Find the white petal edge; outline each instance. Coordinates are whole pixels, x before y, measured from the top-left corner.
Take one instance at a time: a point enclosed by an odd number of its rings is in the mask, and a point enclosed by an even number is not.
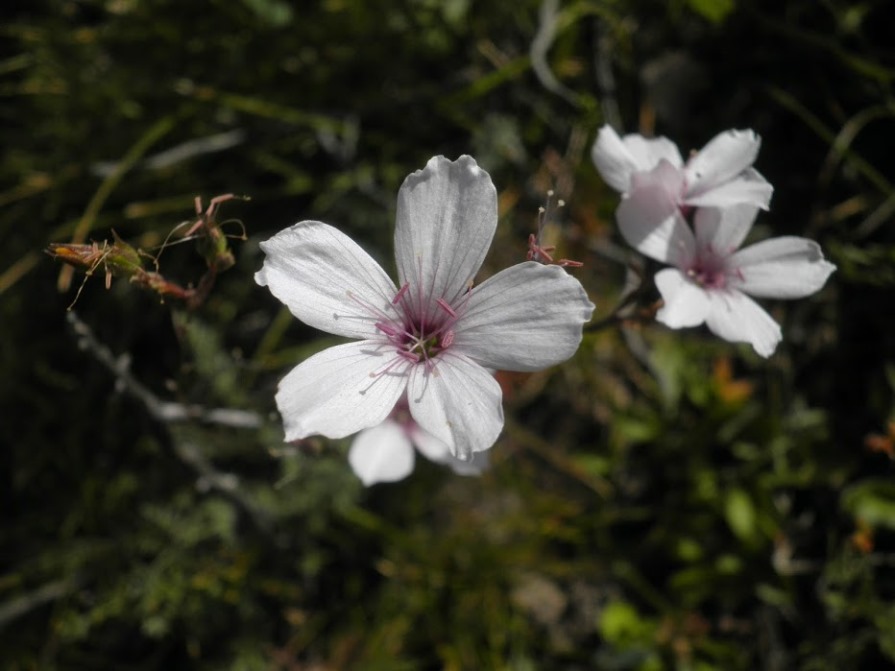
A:
[[[687,187],[687,198],[695,197],[734,178],[753,164],[760,148],[761,139],[753,130],[730,130],[719,134],[688,161],[684,169]]]
[[[408,388],[408,399],[411,415],[421,428],[447,444],[454,456],[467,461],[474,453],[489,449],[497,439],[503,427],[502,393],[499,385],[491,374],[481,366],[464,356],[447,352],[438,357],[434,370],[428,371],[421,364],[413,367]]]
[[[442,298],[451,304],[465,291],[479,269],[491,244],[496,228],[498,215],[496,190],[487,172],[480,168],[472,157],[464,155],[454,162],[442,156],[432,157],[424,169],[408,175],[399,191],[396,216],[395,249],[400,284],[411,282],[410,295],[422,295],[430,311],[438,310],[435,300]]]
[[[706,290],[690,281],[678,270],[674,268],[667,268],[658,272],[655,276],[655,282],[665,304],[657,313],[656,320],[674,329],[697,326],[705,321],[710,309],[711,303]]]
[[[414,450],[410,440],[403,428],[395,421],[387,419],[378,425],[361,431],[354,439],[348,453],[348,461],[355,475],[367,486],[381,482],[394,482],[404,479],[412,473],[415,460]]]
[[[767,210],[773,193],[773,187],[756,171],[750,168],[744,171],[738,176],[722,184],[714,186],[698,195],[686,195],[683,203],[696,207],[724,207],[742,204],[751,205],[761,209]]]
[[[453,456],[448,446],[443,442],[429,433],[414,425],[408,430],[412,443],[425,457],[434,462],[450,467],[455,474],[466,476],[478,476],[488,467],[488,451],[474,453],[469,460],[463,461]]]
[[[489,468],[489,451],[483,451],[472,454],[469,460],[463,461],[452,456],[446,464],[455,474],[467,477],[480,476]]]
[[[351,338],[368,338],[376,335],[375,323],[379,320],[373,311],[388,308],[397,290],[385,271],[355,242],[336,228],[317,221],[304,221],[280,232],[260,245],[266,256],[261,270],[256,273],[255,280],[259,285],[268,287],[273,295],[286,305],[294,316],[310,326],[326,332]]]
[[[735,290],[710,292],[711,308],[706,320],[707,327],[718,336],[730,342],[748,342],[760,356],[767,358],[774,352],[783,335],[779,326],[764,309],[747,296]]]
[[[730,264],[737,269],[737,288],[753,296],[786,299],[801,298],[820,290],[835,269],[834,265],[825,260],[820,247],[816,242],[801,237],[785,236],[760,242],[739,251],[731,257]]]
[[[605,124],[599,131],[591,152],[593,161],[598,171],[609,186],[621,193],[627,193],[631,188],[631,178],[634,173],[650,171],[663,159],[678,169],[682,166],[682,160],[676,145],[664,137],[646,138],[638,134],[630,134],[620,137],[613,128]]]
[[[535,371],[560,363],[573,355],[581,342],[583,325],[590,320],[594,308],[580,282],[558,266],[548,266],[533,262],[525,262],[503,270],[474,289],[464,312],[456,325],[453,348],[485,367],[496,370]]]
[[[630,188],[631,175],[636,171],[642,169],[637,162],[614,129],[608,125],[604,125],[599,131],[591,152],[592,159],[603,180],[612,188],[621,193],[626,193]]]
[[[678,169],[682,167],[683,163],[679,150],[673,142],[664,137],[646,138],[638,134],[628,134],[622,140],[626,148],[634,159],[638,171],[650,171],[663,160],[667,161],[674,167]]]
[[[386,373],[381,372],[395,359],[394,349],[373,341],[358,341],[326,349],[302,362],[280,382],[276,396],[276,402],[284,423],[286,441],[294,441],[316,433],[331,438],[341,438],[381,423],[389,414],[406,388],[408,377],[405,362]]]
[[[736,251],[748,234],[752,227],[758,211],[756,207],[749,205],[737,205],[724,208],[699,208],[694,215],[694,226],[697,245],[701,250],[708,250],[715,256],[728,257]]]

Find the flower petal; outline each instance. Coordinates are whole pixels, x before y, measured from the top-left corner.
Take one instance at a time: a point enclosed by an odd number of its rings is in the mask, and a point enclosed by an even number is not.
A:
[[[631,188],[631,176],[636,172],[652,170],[663,158],[676,167],[680,167],[682,163],[681,158],[676,146],[664,137],[648,139],[636,134],[630,134],[621,139],[609,125],[604,125],[599,131],[592,149],[592,160],[606,183],[618,192],[627,193]]]
[[[474,453],[469,460],[463,461],[453,456],[448,446],[436,437],[423,430],[414,424],[408,431],[413,444],[422,454],[433,462],[449,466],[456,474],[466,476],[480,475],[488,466],[488,452]]]
[[[630,188],[631,175],[639,169],[636,161],[614,129],[608,125],[604,125],[599,131],[591,152],[592,159],[603,180],[612,188],[621,193],[626,193]]]
[[[485,451],[472,454],[469,460],[465,461],[452,456],[446,463],[455,474],[462,476],[479,476],[489,468],[489,452]]]
[[[353,441],[348,454],[349,463],[353,471],[361,480],[366,487],[379,482],[394,482],[404,479],[413,472],[415,457],[414,450],[409,438],[404,430],[397,422],[387,419],[378,425],[361,431]]]
[[[454,456],[467,461],[474,453],[489,449],[497,439],[503,427],[502,393],[499,385],[491,374],[482,367],[465,356],[446,351],[438,359],[434,369],[430,371],[423,365],[413,366],[408,388],[408,399],[412,416],[421,428],[447,444]]]
[[[392,347],[383,347],[379,342],[366,340],[344,344],[326,349],[302,362],[280,382],[276,396],[276,402],[284,423],[286,441],[293,441],[314,434],[321,434],[330,438],[341,438],[380,423],[387,417],[407,386],[406,366],[386,373],[381,372],[396,356]]]
[[[634,159],[637,166],[638,171],[650,171],[663,160],[667,161],[675,168],[682,168],[683,162],[679,150],[673,142],[664,137],[646,138],[638,134],[630,134],[623,137],[623,143]]]
[[[756,170],[749,168],[731,180],[710,188],[702,193],[694,195],[687,194],[684,199],[684,203],[696,207],[723,207],[741,204],[746,204],[767,210],[773,193],[773,187]]]
[[[572,356],[581,342],[583,325],[590,320],[594,307],[579,281],[557,266],[548,266],[533,262],[525,262],[503,270],[473,290],[465,311],[456,324],[453,348],[485,367],[496,370],[529,371],[539,370],[561,362]]]
[[[697,196],[734,178],[753,164],[757,156],[761,142],[760,137],[751,130],[729,130],[716,136],[707,145],[688,161],[684,169],[686,180],[688,199]]]
[[[702,250],[709,250],[713,255],[727,257],[736,251],[751,229],[758,211],[756,207],[749,205],[737,205],[724,208],[699,208],[694,215],[694,228],[698,247]]]
[[[709,312],[711,303],[707,291],[698,285],[690,281],[677,268],[667,268],[658,272],[655,276],[655,283],[664,301],[664,306],[657,312],[656,319],[667,326],[673,329],[696,326],[704,322]]]
[[[737,269],[737,288],[753,296],[788,299],[804,297],[818,291],[835,269],[835,265],[826,261],[819,245],[815,242],[801,237],[786,236],[762,241],[739,251],[731,257],[730,264]]]
[[[280,232],[260,245],[266,255],[262,268],[255,276],[256,283],[267,287],[301,321],[322,331],[351,338],[368,338],[377,334],[375,324],[378,320],[372,311],[387,308],[398,290],[382,268],[360,246],[336,228],[317,221],[304,221]]]
[[[450,304],[465,291],[479,269],[490,246],[497,224],[497,193],[489,175],[477,165],[473,158],[463,155],[454,163],[439,155],[431,159],[424,170],[414,172],[406,178],[398,194],[395,240],[396,257],[400,284],[411,282],[411,295],[420,295],[428,310],[437,310],[436,300],[442,298]]]
[[[616,212],[616,216],[622,236],[629,244],[643,254],[660,261],[681,266],[695,254],[695,240],[679,209],[678,204],[670,188],[674,182],[674,176],[668,172],[674,170],[667,162],[661,162],[657,168],[642,179],[638,175],[633,181],[638,184],[628,197],[621,202]]]
[[[705,322],[709,329],[718,336],[730,342],[748,342],[759,355],[766,358],[771,355],[782,338],[781,329],[768,313],[750,298],[736,290],[709,292],[711,307]]]

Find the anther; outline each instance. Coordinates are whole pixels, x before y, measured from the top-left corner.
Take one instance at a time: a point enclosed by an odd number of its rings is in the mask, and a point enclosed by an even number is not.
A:
[[[407,350],[402,349],[398,349],[397,352],[398,356],[399,356],[414,363],[419,363],[420,359],[419,355]]]
[[[390,337],[395,337],[400,333],[394,327],[389,324],[382,322],[377,322],[375,325],[376,328]]]
[[[392,301],[392,304],[398,304],[399,302],[407,292],[409,289],[409,282],[406,282],[400,289]]]
[[[457,314],[449,304],[442,298],[438,298],[436,301],[437,305],[443,309],[447,313],[452,317],[456,318]]]

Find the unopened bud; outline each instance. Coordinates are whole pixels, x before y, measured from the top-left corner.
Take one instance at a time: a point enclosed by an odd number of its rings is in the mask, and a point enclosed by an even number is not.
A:
[[[45,251],[54,258],[78,269],[83,270],[89,275],[101,267],[108,276],[132,278],[135,274],[143,270],[143,262],[137,250],[113,233],[114,241],[111,245],[105,240],[101,245],[97,243],[86,244],[50,243]]]

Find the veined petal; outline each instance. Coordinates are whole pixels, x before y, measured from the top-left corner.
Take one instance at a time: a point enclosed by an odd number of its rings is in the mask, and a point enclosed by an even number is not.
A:
[[[684,203],[696,207],[723,207],[741,204],[746,204],[767,210],[773,193],[773,187],[755,169],[749,168],[730,180],[719,185],[713,186],[698,194],[690,195],[690,191],[685,195]]]
[[[533,262],[525,262],[503,270],[473,290],[465,311],[456,324],[453,348],[485,367],[496,370],[529,371],[539,370],[561,362],[572,356],[581,342],[583,325],[590,319],[594,308],[580,282],[558,266],[548,266]]]
[[[771,355],[782,338],[781,329],[768,313],[750,298],[736,290],[709,292],[711,307],[706,319],[707,326],[713,333],[730,342],[748,342],[759,355],[766,358]]]
[[[674,268],[667,268],[658,272],[655,276],[655,282],[665,304],[656,315],[656,320],[673,329],[696,326],[703,323],[708,315],[711,303],[707,291],[689,280],[678,270]]]
[[[592,159],[605,182],[618,192],[627,193],[631,188],[631,178],[633,173],[652,170],[663,158],[676,167],[680,167],[682,163],[678,148],[664,137],[649,139],[636,134],[630,134],[620,138],[614,129],[605,124],[600,130],[592,149]]]
[[[497,439],[503,427],[502,393],[499,385],[491,374],[475,362],[460,354],[446,352],[438,357],[434,370],[429,371],[422,365],[413,366],[408,387],[408,399],[412,417],[421,428],[447,444],[454,456],[467,461],[474,453],[489,449]]]
[[[800,237],[786,236],[762,241],[739,251],[730,258],[730,265],[737,269],[736,280],[739,289],[753,296],[790,299],[803,297],[818,291],[824,284],[831,273],[835,270],[835,266],[824,259],[820,246],[816,242]]]
[[[304,221],[280,232],[260,245],[266,256],[261,270],[256,273],[255,280],[260,286],[268,286],[272,294],[282,301],[297,318],[314,328],[334,334],[352,338],[368,338],[376,335],[375,323],[379,321],[373,312],[388,307],[397,290],[385,271],[354,241],[334,227],[315,221]]]
[[[684,264],[695,254],[695,238],[683,218],[677,204],[663,184],[656,184],[638,188],[621,202],[616,212],[616,216],[622,236],[629,244],[643,254],[657,260],[679,266]]]
[[[480,267],[490,246],[497,224],[497,193],[489,175],[477,165],[473,158],[463,155],[454,163],[439,155],[431,159],[423,170],[414,172],[406,178],[398,194],[395,239],[396,258],[400,284],[411,283],[411,296],[418,295],[427,310],[436,310],[435,300],[442,298],[451,304],[466,289]]]
[[[404,429],[395,421],[387,419],[378,425],[361,431],[355,438],[349,450],[348,457],[349,463],[353,471],[366,486],[381,482],[394,482],[404,479],[413,472],[415,457],[413,446]]]
[[[330,438],[341,438],[380,423],[387,417],[406,388],[408,379],[406,366],[397,366],[389,372],[382,372],[396,357],[393,347],[387,347],[376,341],[365,340],[328,348],[304,361],[295,368],[280,382],[276,396],[276,402],[284,423],[286,441],[293,441],[314,434],[321,434]]]
[[[723,208],[699,208],[694,215],[694,227],[698,249],[709,249],[713,254],[725,257],[736,251],[751,229],[758,211],[755,206],[742,204]]]
[[[411,441],[418,450],[426,457],[433,462],[449,466],[455,474],[467,476],[479,475],[488,467],[488,452],[482,452],[474,453],[469,460],[463,461],[453,456],[448,446],[437,438],[414,425],[409,431]]]
[[[729,130],[716,136],[707,145],[688,161],[684,169],[686,181],[686,195],[688,199],[695,197],[737,176],[753,164],[760,148],[760,137],[751,130]]]

